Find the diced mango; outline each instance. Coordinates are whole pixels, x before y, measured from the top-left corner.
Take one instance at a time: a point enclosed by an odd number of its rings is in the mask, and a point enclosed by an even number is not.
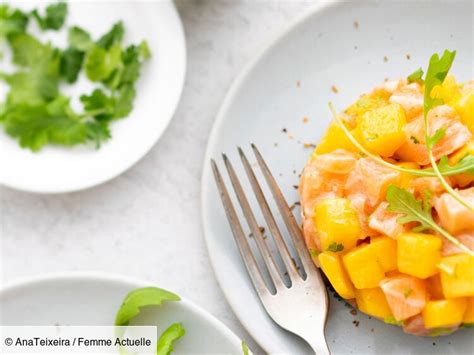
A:
[[[343,262],[345,267],[352,282],[357,289],[373,288],[378,286],[380,281],[384,278],[385,274],[382,266],[375,256],[376,248],[371,248],[369,244],[362,244],[349,252],[343,256]]]
[[[474,297],[474,257],[467,254],[458,254],[450,256],[443,257],[437,266],[441,271],[441,281],[443,292],[446,298],[465,297]]]
[[[382,236],[384,237],[377,237],[373,238],[367,248],[374,250],[374,255],[384,271],[385,272],[391,271],[397,269],[397,243],[393,238]]]
[[[464,298],[455,298],[451,299],[432,301],[428,301],[422,312],[425,328],[434,328],[454,326],[461,323],[467,307],[467,300]]]
[[[380,288],[376,287],[377,288],[370,288],[366,289],[356,290],[356,300],[358,308],[363,312],[371,316],[382,319],[392,316],[390,309],[384,294]]]
[[[470,131],[474,134],[474,89],[462,93],[449,103],[453,107],[454,107],[461,117],[462,122],[468,127]]]
[[[316,155],[329,153],[337,149],[343,149],[354,152],[358,152],[358,150],[352,143],[346,135],[340,126],[335,122],[334,122],[329,125],[324,135],[315,149],[314,152]]]
[[[353,104],[346,109],[345,113],[352,116],[358,117],[364,114],[369,111],[382,107],[388,104],[388,96],[384,94],[373,95],[367,94],[361,97]]]
[[[355,291],[353,286],[346,272],[343,267],[342,262],[339,255],[335,253],[325,252],[318,255],[319,262],[324,273],[328,278],[331,284],[340,296],[345,299],[350,299],[355,298]]]
[[[440,261],[441,255],[442,239],[436,236],[427,234],[409,232],[400,234],[397,239],[398,248],[397,249],[397,263],[399,271],[422,279],[425,279],[437,273],[438,273],[437,265]]]
[[[452,166],[460,161],[460,160],[468,155],[474,156],[474,140],[470,140],[466,145],[455,153],[452,154],[449,158],[449,162]],[[462,187],[467,187],[470,183],[474,181],[474,174],[463,173],[462,174],[458,174],[451,177],[458,186]]]
[[[463,322],[465,324],[474,324],[474,297],[469,297],[467,301],[467,308],[464,314],[462,323]]]
[[[453,75],[448,75],[445,79],[441,85],[434,86],[430,93],[432,98],[439,99],[443,100],[443,102],[448,103],[455,99],[460,93],[459,87]]]
[[[361,139],[361,143],[370,150],[385,157],[392,156],[399,147],[404,143],[406,138],[403,129],[406,124],[406,118],[402,107],[398,104],[390,104],[367,112],[358,118],[357,129],[360,133]]]
[[[331,198],[322,200],[316,207],[315,212],[315,223],[318,233],[321,245],[322,251],[347,251],[355,246],[360,234],[360,223],[355,209],[351,207],[350,200],[343,198]]]

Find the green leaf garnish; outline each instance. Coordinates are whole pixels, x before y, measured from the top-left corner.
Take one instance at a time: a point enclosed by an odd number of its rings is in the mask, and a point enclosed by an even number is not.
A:
[[[45,15],[41,16],[36,8],[32,13],[38,24],[42,30],[59,30],[63,25],[65,21],[68,11],[68,7],[67,3],[63,2],[52,4],[47,6],[45,11]]]
[[[242,340],[241,344],[242,348],[243,355],[249,355],[249,349],[247,344],[245,340]]]
[[[25,32],[29,19],[27,14],[18,9],[11,9],[7,4],[2,4],[0,7],[0,39],[5,37],[10,34],[16,33]]]
[[[383,319],[384,323],[397,326],[401,326],[403,325],[403,321],[398,321],[393,317],[395,316],[389,316]]]
[[[446,134],[446,129],[447,128],[443,127],[439,129],[431,136],[429,136],[426,142],[428,149],[432,149]]]
[[[186,332],[184,328],[181,323],[174,323],[163,332],[158,340],[157,345],[157,355],[170,355],[173,350],[173,345],[175,341],[184,336]]]
[[[91,37],[89,33],[83,29],[77,26],[74,26],[69,29],[68,36],[68,41],[70,46],[80,51],[85,52],[89,50],[94,44]]]
[[[419,225],[412,230],[415,232],[421,232],[427,230],[432,230],[437,232],[454,244],[470,255],[474,255],[474,252],[467,247],[441,227],[434,221],[431,213],[432,207],[429,200],[430,200],[429,195],[425,194],[423,202],[416,199],[412,193],[404,189],[391,184],[387,190],[386,199],[389,204],[387,210],[391,212],[400,213],[402,216],[397,219],[398,224],[404,224],[412,222],[417,222]]]
[[[72,47],[70,47],[64,51],[61,58],[60,69],[61,76],[69,83],[73,83],[77,80],[79,73],[81,69],[84,58],[84,52],[81,51]]]
[[[339,252],[344,250],[344,245],[339,243],[334,242],[330,244],[326,250],[326,251],[335,252]]]
[[[127,295],[117,313],[115,323],[116,326],[128,326],[130,321],[140,313],[141,309],[146,306],[156,306],[160,305],[165,301],[179,301],[180,297],[174,293],[155,287],[147,287],[134,290]]]
[[[438,169],[443,176],[450,176],[459,174],[464,173],[474,175],[474,155],[467,155],[459,160],[456,164],[452,165],[449,164],[449,160],[447,156],[442,156],[438,164]],[[431,168],[424,170],[431,172],[434,170]]]
[[[105,49],[109,49],[112,45],[117,44],[121,42],[123,38],[125,30],[122,21],[118,21],[120,22],[115,23],[111,29],[110,31],[105,34],[97,41],[97,45]]]
[[[410,83],[413,82],[420,82],[424,81],[422,79],[424,72],[421,67],[415,71],[407,77],[407,79]]]

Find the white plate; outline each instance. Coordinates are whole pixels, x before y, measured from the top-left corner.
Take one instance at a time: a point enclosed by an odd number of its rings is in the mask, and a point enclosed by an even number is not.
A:
[[[162,135],[173,115],[183,88],[186,64],[185,39],[181,22],[173,2],[169,0],[158,1],[75,1],[69,3],[68,24],[77,24],[90,31],[95,38],[108,31],[113,23],[122,19],[126,29],[124,43],[137,43],[143,39],[147,40],[152,53],[152,58],[144,64],[141,76],[137,84],[137,95],[132,113],[125,119],[112,123],[112,139],[104,143],[101,148],[79,146],[72,148],[53,147],[49,146],[37,153],[19,147],[18,142],[5,134],[0,126],[0,159],[2,167],[0,174],[0,183],[13,188],[34,192],[49,193],[67,192],[88,188],[112,179],[127,170],[147,153]],[[79,81],[72,92],[77,94],[91,91],[91,85],[85,79]],[[58,45],[65,44],[65,30],[62,36],[54,33],[46,34]],[[35,2],[23,2],[18,5],[29,10],[35,6]]]
[[[100,326],[113,325],[117,311],[127,293],[139,287],[152,286],[148,283],[106,274],[72,273],[43,276],[10,285],[0,291],[0,325],[93,325]],[[173,354],[241,354],[241,340],[223,324],[213,316],[189,301],[183,299],[178,302],[165,302],[159,307],[150,308],[145,314],[141,314],[136,322],[140,325],[157,325],[159,335],[172,323],[181,322],[186,330],[186,335],[175,344]]]
[[[354,101],[360,95],[388,77],[395,78],[405,76],[421,66],[426,66],[432,53],[442,51],[446,48],[458,50],[453,72],[460,80],[472,79],[473,19],[472,2],[456,2],[388,1],[366,2],[353,1],[320,5],[293,24],[264,50],[240,75],[229,92],[215,123],[208,145],[202,181],[202,206],[204,231],[211,260],[218,280],[231,306],[243,324],[261,346],[270,353],[308,353],[309,349],[301,340],[278,327],[266,314],[252,286],[234,242],[218,195],[208,160],[214,158],[220,161],[220,152],[227,152],[241,172],[236,146],[241,145],[254,160],[249,147],[251,141],[257,144],[291,204],[299,199],[293,185],[298,184],[298,175],[312,150],[303,148],[303,143],[317,142],[330,119],[327,102],[332,101],[340,109]],[[369,318],[359,313],[355,318],[344,305],[332,298],[327,331],[328,343],[334,354],[453,354],[470,353],[474,345],[472,331],[462,330],[451,336],[437,339],[416,337],[404,334],[400,329]],[[338,95],[331,91],[334,84],[339,90]],[[302,123],[305,116],[310,120],[307,124]],[[357,328],[354,320],[361,321]],[[289,133],[281,133],[284,127]]]

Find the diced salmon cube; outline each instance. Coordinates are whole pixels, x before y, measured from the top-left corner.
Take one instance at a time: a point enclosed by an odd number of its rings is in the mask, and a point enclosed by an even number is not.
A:
[[[404,227],[396,220],[402,215],[387,211],[388,203],[384,201],[385,202],[380,203],[373,213],[369,216],[369,227],[372,229],[390,237],[395,238],[401,233],[404,232]]]
[[[435,199],[434,205],[442,225],[450,234],[457,234],[463,231],[470,230],[474,230],[474,211],[470,210],[454,199],[454,197],[448,193],[446,193]],[[474,205],[474,188],[462,190],[457,191],[462,198],[472,205]]]
[[[346,150],[342,149],[338,149],[330,153],[318,155],[314,157],[314,164],[321,170],[327,173],[338,174],[338,175],[342,174],[347,175],[353,169],[358,158],[356,154]]]
[[[389,103],[396,103],[401,105],[404,109],[407,120],[410,121],[422,114],[423,110],[424,98],[423,93],[418,83],[412,83],[401,87],[395,91],[389,99]]]
[[[357,162],[348,177],[345,186],[345,191],[347,195],[358,194],[363,194],[367,196],[370,206],[374,207],[383,200],[385,199],[387,187],[391,184],[397,184],[400,179],[400,174],[399,172],[381,165],[370,158],[360,158]]]
[[[427,298],[426,285],[425,281],[412,276],[402,274],[392,277],[386,278],[380,282],[380,286],[385,295],[390,308],[395,319],[399,321],[404,320],[420,313],[425,306]]]

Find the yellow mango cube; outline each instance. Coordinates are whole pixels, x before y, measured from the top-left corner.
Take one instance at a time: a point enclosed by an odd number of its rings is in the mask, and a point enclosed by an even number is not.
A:
[[[380,281],[386,276],[383,268],[376,256],[376,248],[371,248],[369,244],[362,244],[349,252],[343,256],[343,263],[352,282],[357,289],[373,288],[378,286]]]
[[[465,324],[474,324],[474,297],[469,297],[467,301],[467,308],[464,314],[462,322]]]
[[[443,257],[437,266],[441,272],[441,281],[443,292],[446,298],[465,297],[474,297],[474,257],[466,254],[457,254],[451,256]]]
[[[390,104],[367,112],[358,118],[357,128],[361,137],[361,143],[368,149],[382,156],[387,157],[392,156],[399,147],[405,142],[406,138],[405,134],[403,130],[406,123],[406,118],[403,108],[398,104]]]
[[[380,94],[374,95],[366,94],[361,97],[353,104],[346,109],[345,113],[351,116],[358,117],[364,114],[369,111],[388,105],[388,96],[383,93],[378,93]]]
[[[422,315],[425,327],[429,329],[431,328],[448,327],[458,325],[463,321],[463,317],[467,307],[467,300],[464,298],[456,298],[452,299],[432,301],[427,302],[425,307],[422,312]]]
[[[360,225],[357,213],[351,205],[350,200],[343,198],[332,198],[323,200],[316,206],[314,220],[315,218],[315,224],[320,240],[322,251],[334,251],[332,252],[346,251],[354,247],[360,235]]]
[[[397,239],[397,263],[399,271],[422,279],[425,279],[438,273],[437,265],[441,258],[441,251],[442,242],[441,238],[434,235],[408,232],[400,234]]]
[[[400,187],[406,189],[410,188],[410,183],[416,176],[413,175],[409,173],[404,172],[400,172]],[[413,162],[403,162],[401,163],[395,163],[395,166],[396,165],[403,168],[412,169],[420,169],[419,165]]]
[[[314,155],[326,154],[331,152],[337,149],[343,149],[354,152],[358,152],[358,150],[352,143],[346,135],[341,127],[335,122],[330,124],[322,138],[317,146],[314,151]]]
[[[474,89],[463,92],[463,94],[457,96],[453,101],[449,103],[452,107],[454,107],[461,117],[462,122],[468,127],[470,131],[474,134]]]
[[[374,255],[384,271],[385,272],[393,271],[397,269],[397,243],[393,238],[382,236],[384,237],[380,237],[372,238],[370,243],[367,247],[369,250],[372,249],[374,250]]]
[[[377,318],[384,319],[392,316],[392,314],[384,294],[382,290],[379,287],[366,289],[356,290],[356,300],[358,308],[363,312],[369,315]]]
[[[437,275],[432,276],[427,279],[427,288],[430,300],[437,300],[444,299],[445,297],[442,288],[440,274],[435,274]]]
[[[350,299],[355,298],[355,291],[353,286],[346,272],[343,267],[342,262],[339,255],[335,253],[325,252],[318,255],[319,262],[324,273],[328,278],[331,284],[340,296],[345,299]]]
[[[449,157],[449,161],[450,165],[454,165],[460,161],[460,160],[468,155],[474,156],[474,140],[470,140],[467,144]],[[455,182],[455,183],[461,187],[465,187],[474,181],[474,174],[463,173],[462,174],[458,174],[451,177]]]
[[[446,103],[448,103],[455,99],[460,93],[459,87],[453,75],[448,75],[445,79],[441,85],[437,85],[433,87],[430,94],[432,98],[439,99],[443,100]]]

